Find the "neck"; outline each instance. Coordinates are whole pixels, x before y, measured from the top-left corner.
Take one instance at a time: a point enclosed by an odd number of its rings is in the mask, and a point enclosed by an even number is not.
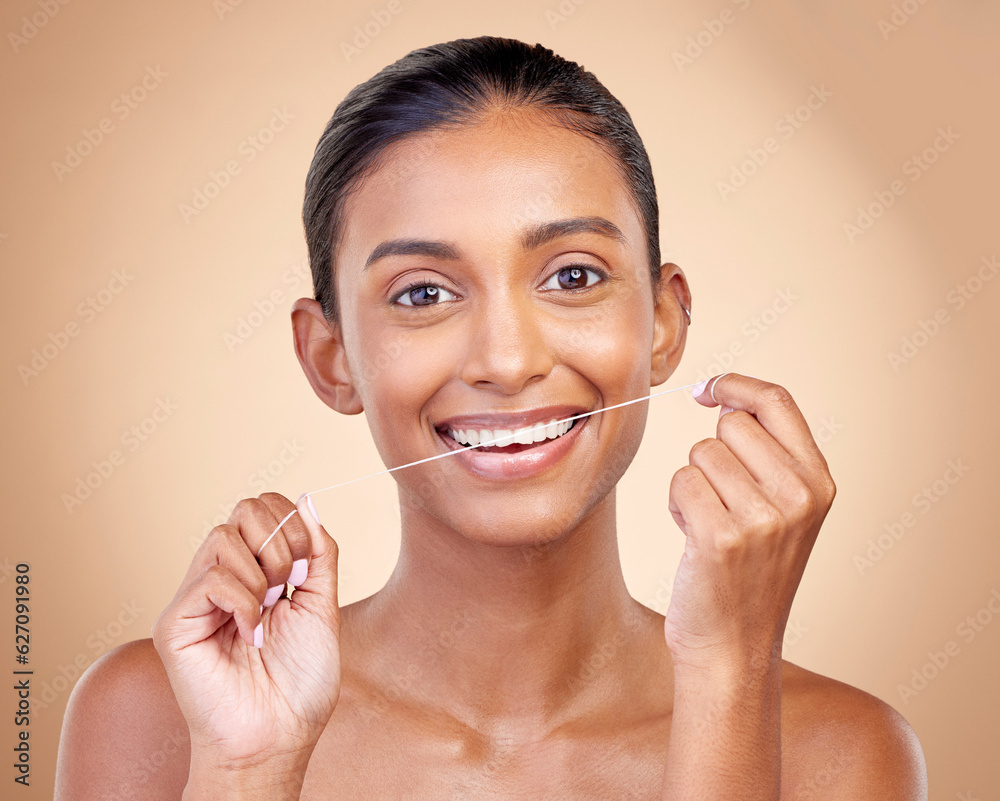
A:
[[[525,729],[547,732],[563,721],[594,710],[644,681],[669,682],[669,670],[664,669],[665,644],[650,653],[651,636],[663,620],[630,598],[621,570],[615,522],[615,495],[613,490],[572,531],[541,545],[491,545],[470,540],[421,510],[402,504],[402,542],[398,563],[386,587],[374,596],[366,611],[368,631],[378,632],[370,663],[385,671],[381,679],[418,703],[438,707],[460,721],[481,731],[496,725],[520,724]]]

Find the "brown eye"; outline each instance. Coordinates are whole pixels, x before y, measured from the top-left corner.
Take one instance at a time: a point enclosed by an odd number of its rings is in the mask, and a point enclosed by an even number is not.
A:
[[[587,273],[597,276],[598,280],[603,280],[605,276],[601,272],[594,268],[585,267],[581,265],[571,265],[557,270],[545,285],[547,289],[560,289],[571,290],[585,288],[597,282],[588,283]],[[550,286],[554,278],[558,285]]]
[[[442,296],[442,292],[446,295],[454,297],[448,290],[433,284],[419,283],[408,286],[395,297],[394,301],[406,306],[420,306],[437,305],[439,301],[449,299]]]

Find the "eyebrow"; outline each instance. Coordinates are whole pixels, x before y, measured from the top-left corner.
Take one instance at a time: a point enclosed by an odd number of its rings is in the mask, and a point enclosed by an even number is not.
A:
[[[617,241],[623,244],[627,244],[625,236],[615,224],[603,217],[578,217],[540,223],[523,232],[520,242],[523,250],[535,249],[557,238],[575,233],[595,233]],[[423,255],[438,259],[455,261],[461,258],[460,250],[454,245],[448,242],[405,238],[383,241],[371,252],[364,266],[365,271],[376,261],[389,255]]]

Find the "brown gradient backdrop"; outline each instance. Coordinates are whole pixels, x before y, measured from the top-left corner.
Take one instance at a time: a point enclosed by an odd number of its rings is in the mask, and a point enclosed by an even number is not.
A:
[[[671,387],[731,369],[782,383],[792,391],[828,458],[839,490],[792,609],[784,656],[797,664],[862,688],[896,706],[916,728],[927,756],[933,798],[998,797],[1000,622],[1000,575],[996,502],[998,282],[976,279],[983,261],[1000,255],[997,225],[1000,12],[996,3],[906,1],[905,22],[891,2],[710,2],[507,2],[474,9],[453,0],[276,4],[73,2],[49,18],[36,1],[16,0],[0,12],[4,122],[0,257],[3,267],[4,482],[0,596],[6,634],[1,664],[13,670],[14,564],[31,564],[32,788],[8,797],[50,798],[61,719],[78,672],[111,646],[142,637],[172,597],[200,541],[238,499],[274,489],[290,497],[382,469],[363,416],[339,417],[314,397],[293,355],[289,322],[291,301],[311,292],[300,220],[304,176],[323,126],[346,91],[417,46],[487,33],[540,42],[592,70],[629,109],[651,157],[660,198],[663,256],[685,268],[695,296],[689,348]],[[666,510],[666,486],[696,440],[714,435],[717,412],[698,407],[685,392],[651,400],[644,445],[620,485],[620,543],[632,595],[663,612],[684,540]],[[343,604],[371,595],[388,577],[398,551],[398,514],[390,475],[315,497],[321,515],[340,544]],[[865,232],[851,237],[844,228],[897,179],[906,190]],[[201,212],[185,219],[180,208],[233,159],[241,169]],[[770,136],[778,146],[737,191],[723,196],[719,186]],[[1,795],[11,788],[14,692],[3,691]],[[68,510],[65,497],[116,449],[123,458],[83,502]],[[788,139],[775,124],[805,102],[814,86],[831,94]],[[113,125],[68,173],[54,168],[106,116]],[[674,59],[727,8],[721,34],[686,65]],[[74,321],[76,334],[34,376],[21,369]],[[249,161],[245,141],[271,122],[277,108],[285,126]],[[226,340],[275,291],[278,300],[245,341]],[[935,143],[939,126],[959,138],[939,139],[934,163],[915,175],[906,162]],[[131,110],[116,100],[158,72]],[[903,365],[890,363],[906,336],[920,345]],[[978,290],[961,309],[947,298],[958,284]],[[915,669],[934,677],[903,697]],[[78,308],[103,290],[101,313]],[[928,660],[954,642],[943,669]],[[939,325],[930,337],[920,327],[937,314]],[[128,283],[107,294],[116,270]],[[126,434],[145,420],[144,442]],[[979,630],[959,628],[979,611]],[[914,498],[927,487],[935,502]]]

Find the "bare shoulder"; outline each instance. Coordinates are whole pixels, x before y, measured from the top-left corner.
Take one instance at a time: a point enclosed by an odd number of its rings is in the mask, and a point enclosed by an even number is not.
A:
[[[889,704],[860,689],[784,661],[782,676],[782,798],[790,801],[830,799],[841,801],[877,798],[887,801],[926,801],[928,792],[925,760],[918,738],[907,720]]]
[[[63,722],[57,762],[55,801],[80,801],[142,798],[154,801],[181,798],[187,779],[190,756],[190,740],[187,724],[176,702],[164,668],[150,638],[126,643],[101,656],[81,675],[70,696]]]

